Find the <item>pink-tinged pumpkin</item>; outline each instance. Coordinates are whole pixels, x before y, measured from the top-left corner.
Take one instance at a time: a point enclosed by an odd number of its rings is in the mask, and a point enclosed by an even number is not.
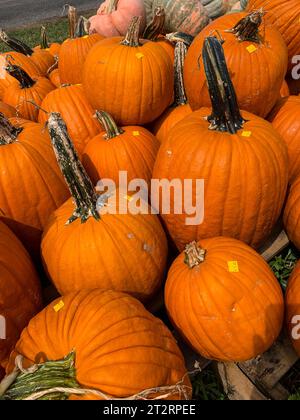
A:
[[[153,179],[181,180],[183,185],[185,180],[194,180],[190,193],[193,205],[198,201],[197,212],[191,208],[184,210],[178,214],[178,195],[171,194],[171,211],[161,215],[167,228],[179,250],[183,250],[186,244],[195,240],[220,236],[234,237],[243,241],[256,248],[260,246],[271,233],[280,216],[286,194],[288,177],[288,159],[286,145],[271,124],[252,114],[239,111],[235,94],[226,65],[221,43],[215,37],[208,37],[203,50],[213,108],[202,108],[184,119],[173,128],[159,150],[153,174]],[[204,180],[204,192],[201,196],[201,184],[196,188],[196,180]],[[160,198],[160,209],[164,207],[163,197]],[[182,209],[186,206],[182,199]],[[193,221],[189,219],[192,211]],[[203,206],[204,213],[200,212]],[[175,208],[175,197],[177,201]]]
[[[289,192],[288,197],[285,208],[284,215],[284,223],[286,231],[290,240],[294,243],[296,247],[300,250],[300,177],[298,177],[292,184]]]
[[[143,0],[106,0],[101,5],[96,15],[90,18],[90,34],[97,33],[107,38],[119,36],[124,36],[133,17],[136,16],[141,16],[141,22],[140,31],[142,32],[145,27],[146,18]]]
[[[141,393],[142,399],[162,398],[179,400],[191,398],[192,391],[183,356],[173,336],[163,322],[148,312],[141,303],[128,295],[113,291],[93,290],[84,290],[66,295],[52,303],[33,319],[24,331],[11,356],[7,372],[11,372],[14,368],[16,355],[22,355],[25,368],[36,363],[44,365],[47,380],[43,380],[44,376],[41,371],[37,377],[34,373],[28,375],[30,383],[22,382],[22,376],[18,377],[15,384],[4,394],[4,399],[16,399],[13,389],[22,383],[26,385],[18,394],[19,400],[40,391],[62,385],[61,376],[68,379],[63,381],[64,387],[71,387],[75,383],[78,390],[91,389],[99,392],[99,396],[88,392],[76,396],[76,390],[65,395],[57,393],[54,399],[101,399],[110,398],[120,399]],[[65,362],[60,361],[66,357]]]
[[[274,127],[281,136],[287,145],[289,156],[289,180],[291,183],[295,181],[298,176],[300,176],[300,97],[296,96],[289,96],[280,100],[272,111],[268,118]]]
[[[299,325],[300,307],[300,265],[299,260],[288,281],[288,285],[286,293],[285,301],[286,305],[286,321],[291,341],[298,355],[300,356],[300,335],[299,337],[300,329]]]
[[[209,25],[196,37],[187,54],[184,70],[184,79],[188,100],[193,110],[211,105],[205,76],[205,72],[201,52],[205,38],[210,35],[219,36],[225,41],[223,45],[226,60],[233,84],[235,88],[240,108],[244,110],[265,118],[274,106],[279,96],[281,87],[287,71],[287,48],[281,35],[274,26],[264,24],[262,11],[256,11],[249,15],[242,13],[236,13],[220,17]]]
[[[69,133],[78,153],[81,156],[85,147],[89,141],[102,131],[102,128],[100,124],[94,117],[94,111],[86,97],[85,92],[82,85],[73,85],[71,86],[63,86],[49,93],[43,101],[41,107],[41,108],[49,113],[52,112],[59,112],[66,123]],[[40,123],[44,125],[47,122],[48,116],[44,111],[40,110],[38,119]]]
[[[283,296],[279,283],[269,266],[253,249],[241,242],[231,238],[219,237],[194,242],[186,246],[185,250],[175,261],[169,271],[165,289],[165,301],[168,313],[176,328],[197,352],[209,359],[234,362],[250,360],[262,354],[270,348],[281,332],[284,316],[284,305]]]
[[[29,256],[19,240],[4,223],[0,222],[0,313],[1,317],[0,344],[0,367],[4,368],[8,360],[10,352],[12,351],[22,331],[27,325],[30,320],[41,308],[41,291],[38,277]],[[5,340],[2,335],[3,327],[3,319],[5,322]]]
[[[155,9],[160,6],[164,8],[166,15],[166,20],[165,27],[166,33],[179,32],[183,32],[195,36],[208,24],[210,20],[206,11],[200,0],[144,0],[147,17],[147,23],[151,22]]]

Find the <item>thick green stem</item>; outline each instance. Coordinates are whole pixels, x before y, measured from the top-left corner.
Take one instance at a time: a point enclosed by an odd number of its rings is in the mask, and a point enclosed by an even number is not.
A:
[[[59,113],[51,113],[48,120],[48,127],[53,147],[57,160],[68,186],[74,200],[76,208],[73,214],[67,223],[70,224],[79,218],[84,224],[88,219],[89,217],[93,217],[98,221],[100,218],[97,208],[97,201],[98,197],[91,181],[78,157],[77,153],[69,136],[66,125],[62,119]]]
[[[163,34],[165,34],[165,11],[163,7],[160,6],[155,9],[154,14],[152,21],[148,24],[144,32],[143,37],[145,39],[153,41],[156,41],[159,36]]]
[[[0,111],[0,146],[14,143],[17,139],[18,135],[22,132],[23,129],[14,127],[4,115]]]
[[[106,15],[107,14],[110,14],[117,10],[119,0],[109,0],[105,3],[107,3],[105,10]]]
[[[47,27],[43,26],[41,28],[41,41],[40,45],[41,49],[45,50],[50,48],[49,44],[48,43],[46,28]]]
[[[262,8],[252,12],[238,22],[235,27],[231,29],[226,31],[235,34],[239,41],[248,41],[256,43],[261,43],[262,39],[259,33],[260,27],[263,21],[263,18],[265,14],[264,10]]]
[[[124,133],[124,131],[122,128],[118,127],[116,123],[111,115],[103,111],[96,111],[95,115],[97,119],[102,125],[104,129],[106,132],[106,139],[112,139]]]
[[[30,369],[24,373],[19,373],[13,383],[4,393],[0,398],[3,400],[23,400],[38,392],[46,390],[53,389],[60,387],[65,388],[81,388],[76,379],[75,358],[75,352],[71,352],[66,358],[58,361],[48,361],[41,365],[37,365],[34,369]],[[66,400],[70,394],[54,391],[40,399],[46,400]]]
[[[124,40],[120,43],[123,45],[131,47],[136,47],[140,46],[139,38],[139,34],[141,21],[141,17],[133,17]]]
[[[174,74],[175,79],[174,80],[175,102],[175,106],[178,106],[187,104],[187,98],[184,85],[184,81],[183,72],[185,59],[188,49],[184,42],[176,42],[175,51]]]
[[[8,35],[5,31],[1,30],[0,31],[0,40],[5,43],[8,47],[15,51],[27,56],[31,56],[34,52],[30,47],[21,41],[15,38],[8,36]]]
[[[211,123],[210,130],[226,131],[232,134],[236,134],[238,130],[242,128],[245,121],[242,117],[239,109],[236,95],[229,73],[226,63],[223,48],[221,43],[216,37],[207,37],[205,40],[202,54],[205,70],[208,86],[212,104],[212,114],[206,119]]]
[[[9,64],[5,69],[9,75],[13,77],[19,82],[22,89],[29,88],[33,87],[34,86],[36,82],[20,67],[16,65]]]
[[[197,243],[198,242],[194,241],[186,246],[184,251],[185,257],[184,261],[187,266],[191,269],[199,265],[205,261],[206,250],[202,249]]]

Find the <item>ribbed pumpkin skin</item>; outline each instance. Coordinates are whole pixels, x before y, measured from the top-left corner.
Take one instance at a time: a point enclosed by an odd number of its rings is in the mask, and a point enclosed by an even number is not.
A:
[[[291,340],[298,355],[300,356],[300,339],[296,340],[292,335],[293,329],[296,325],[293,321],[294,316],[299,317],[300,313],[300,266],[299,262],[298,262],[289,279],[285,298],[286,308],[286,321],[290,336]],[[299,322],[297,319],[297,323]],[[296,332],[299,333],[299,331]]]
[[[113,289],[131,294],[144,301],[153,296],[162,284],[166,264],[167,252],[167,243],[165,234],[156,215],[139,215],[105,214],[105,208],[101,211],[102,217],[100,221],[90,218],[84,225],[79,220],[66,227],[66,223],[74,211],[73,200],[69,200],[56,211],[50,220],[44,232],[41,249],[45,267],[56,287],[62,295],[87,288]],[[121,201],[126,202],[125,196]]]
[[[38,119],[39,110],[33,103],[40,107],[43,100],[47,95],[47,94],[55,89],[54,85],[45,77],[41,77],[36,79],[36,83],[32,87],[28,88],[22,88],[19,83],[12,83],[5,91],[3,98],[4,102],[8,104],[17,109],[18,113],[22,118],[27,119],[33,121],[37,121]],[[29,101],[34,102],[29,104]]]
[[[65,296],[63,300],[65,305],[63,309],[56,313],[52,307],[61,300],[54,302],[34,318],[23,332],[21,337],[11,358],[9,370],[13,369],[15,353],[21,354],[31,361],[59,360],[76,348],[76,377],[82,387],[96,389],[108,394],[118,397],[125,397],[153,387],[178,384],[186,374],[183,357],[172,335],[165,325],[151,314],[135,299],[124,294],[112,291],[86,290]],[[190,387],[190,382],[186,378],[185,384]]]
[[[288,197],[284,213],[284,224],[289,238],[295,245],[300,250],[300,177],[295,180],[295,181],[291,186]]]
[[[53,43],[48,46],[50,47],[43,50],[48,52],[55,57],[58,56],[59,56],[59,52],[61,47],[61,44],[57,43]],[[42,49],[40,45],[34,48],[35,51],[40,51]]]
[[[102,130],[101,126],[94,117],[94,111],[87,99],[84,91],[81,85],[62,87],[51,92],[46,97],[42,103],[41,108],[49,112],[59,112],[67,125],[68,131],[79,155],[81,155],[88,141],[97,135]],[[42,111],[40,111],[38,119],[40,123],[44,124],[47,122],[48,116]]]
[[[59,75],[59,71],[58,69],[54,69],[49,75],[49,79],[53,85],[57,88],[59,88],[61,85],[60,77]]]
[[[120,45],[123,39],[117,37],[100,41],[89,53],[84,66],[83,86],[91,104],[96,109],[102,109],[111,114],[119,125],[143,125],[151,122],[161,115],[172,102],[173,98],[173,66],[170,58],[165,49],[153,42],[140,40],[144,44],[136,48]]]
[[[39,50],[35,50],[31,57],[32,60],[36,65],[44,77],[45,76],[46,76],[49,69],[51,67],[55,64],[55,58],[49,51],[41,49]]]
[[[281,136],[287,145],[289,156],[289,181],[293,183],[300,174],[300,98],[296,96],[291,96],[280,100],[272,112],[268,119],[269,119],[274,127]]]
[[[103,132],[90,141],[84,151],[83,158],[83,163],[91,179],[95,185],[101,179],[107,178],[112,180],[119,186],[119,171],[127,171],[128,182],[134,179],[143,179],[150,185],[154,165],[159,148],[159,142],[149,131],[141,127],[135,126],[123,127],[124,133],[112,139],[106,139]]]
[[[269,12],[264,17],[267,24],[272,24],[279,30],[288,48],[289,62],[289,68],[293,68],[292,59],[293,57],[300,54],[300,37],[299,26],[300,4],[298,0],[249,0],[247,10],[258,9],[262,7]]]
[[[48,134],[40,124],[25,122],[23,131],[19,135],[17,141],[12,144],[0,146],[0,208],[5,216],[1,216],[28,248],[36,252],[39,246],[42,231],[52,212],[68,198],[69,194],[60,172],[53,152]]]
[[[184,105],[180,105],[175,107],[170,108],[160,117],[152,124],[151,130],[158,140],[162,143],[167,137],[170,131],[176,124],[184,119],[184,118],[192,113],[192,110],[189,104]]]
[[[166,15],[165,29],[166,33],[177,32],[183,32],[195,36],[209,23],[209,18],[205,9],[199,0],[144,0],[147,16],[147,20],[149,23],[152,19],[154,11],[157,7],[161,6],[165,9]]]
[[[0,340],[0,368],[5,366],[10,353],[13,349],[22,331],[30,320],[41,308],[41,294],[39,280],[28,254],[18,239],[9,229],[5,224],[1,222],[0,227],[0,315],[6,319],[6,340]]]
[[[183,250],[186,244],[194,240],[219,236],[227,236],[242,240],[254,247],[259,247],[263,241],[269,236],[280,215],[287,188],[287,168],[288,162],[286,146],[280,137],[270,124],[258,117],[246,112],[241,113],[245,120],[244,128],[235,135],[208,129],[209,124],[204,118],[212,113],[210,109],[202,108],[184,119],[171,130],[169,135],[160,148],[154,169],[153,178],[162,179],[194,179],[204,180],[205,185],[204,202],[204,221],[201,225],[187,226],[185,221],[187,214],[179,214],[162,215],[164,221],[171,236],[179,249]],[[252,133],[250,138],[242,135],[243,131]],[[171,194],[171,210],[173,204],[174,194]],[[192,194],[195,196],[195,187]]]
[[[264,44],[256,45],[257,49],[253,54],[248,52],[247,48],[254,43],[249,41],[240,42],[234,34],[225,31],[233,28],[238,21],[245,17],[246,13],[237,13],[223,16],[214,21],[203,30],[196,38],[189,49],[186,57],[184,71],[184,80],[187,96],[192,109],[196,110],[203,106],[210,106],[210,100],[207,87],[203,63],[201,55],[204,39],[212,33],[217,30],[225,41],[223,45],[226,61],[237,96],[240,108],[265,118],[277,101],[287,68],[287,49],[281,36],[275,28],[271,26],[262,27],[260,32],[265,38]]]
[[[185,255],[181,254],[174,262],[169,272],[165,290],[165,299],[167,310],[173,322],[180,332],[195,349],[206,358],[227,361],[243,361],[251,359],[263,353],[269,349],[280,333],[282,326],[284,314],[284,305],[282,292],[279,284],[267,263],[253,250],[242,242],[227,238],[214,238],[200,241],[200,247],[206,250],[205,261],[199,265],[191,269],[184,262]],[[229,272],[228,262],[237,260],[239,272]]]
[[[95,44],[103,39],[102,35],[96,34],[91,35],[78,38],[70,39],[65,40],[60,49],[59,56],[59,73],[62,84],[78,84],[82,83],[82,75],[84,63],[88,54],[91,49]]]
[[[4,114],[6,117],[7,118],[15,117],[16,115],[16,110],[12,107],[9,105],[5,103],[0,101],[0,112]]]

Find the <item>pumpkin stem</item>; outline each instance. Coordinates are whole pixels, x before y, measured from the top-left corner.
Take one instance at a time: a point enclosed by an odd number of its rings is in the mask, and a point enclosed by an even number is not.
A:
[[[6,32],[1,29],[0,30],[0,40],[4,43],[10,48],[15,51],[27,56],[31,56],[34,52],[30,47],[23,42],[15,38],[9,36]]]
[[[76,379],[75,358],[75,352],[71,352],[68,356],[61,360],[55,361],[48,361],[42,364],[36,365],[26,370],[17,367],[13,377],[14,381],[5,391],[5,387],[0,399],[3,400],[23,400],[35,393],[53,388],[53,393],[47,395],[40,399],[49,400],[67,400],[70,394],[58,392],[54,389],[59,387],[66,388],[81,388]]]
[[[143,37],[145,39],[153,41],[156,41],[159,36],[160,35],[165,33],[165,11],[163,7],[160,6],[155,8],[154,15],[152,20],[147,26],[144,32]]]
[[[238,130],[242,128],[245,121],[242,117],[239,109],[236,95],[229,73],[226,63],[223,48],[221,43],[216,37],[207,37],[205,40],[202,54],[208,86],[212,104],[212,114],[206,118],[211,124],[209,128],[212,130],[222,131],[226,131],[232,134],[236,134]]]
[[[76,38],[80,38],[85,36],[89,33],[90,23],[84,16],[80,16],[77,23],[74,37]]]
[[[48,43],[46,27],[45,26],[41,26],[41,41],[40,46],[42,50],[46,50],[50,48],[49,44]]]
[[[119,0],[108,0],[106,1],[105,14],[110,14],[117,10]]]
[[[18,135],[21,133],[23,129],[14,127],[6,117],[0,111],[0,146],[3,145],[7,145],[13,143],[17,140]]]
[[[65,5],[64,8],[68,7],[68,13],[69,31],[69,35],[71,39],[74,39],[75,37],[76,27],[78,19],[77,10],[74,6],[69,5]]]
[[[98,121],[102,124],[103,127],[106,132],[105,138],[109,140],[114,138],[124,133],[123,129],[118,127],[111,115],[103,111],[96,111],[95,117],[96,117]]]
[[[192,269],[193,268],[199,265],[205,261],[206,250],[202,249],[197,243],[198,242],[194,241],[193,242],[187,245],[186,246],[184,252],[185,256],[184,263],[188,265],[188,267]]]
[[[253,11],[244,18],[239,21],[232,29],[225,31],[235,34],[239,41],[248,41],[256,43],[261,43],[261,37],[259,33],[259,28],[262,23],[265,13],[262,7],[261,9]]]
[[[127,33],[124,39],[121,43],[123,45],[132,47],[136,47],[140,46],[139,37],[140,27],[141,21],[141,17],[133,17],[128,29]]]
[[[22,89],[29,88],[33,87],[36,83],[21,67],[16,65],[8,64],[5,69],[9,75],[15,78],[19,82]]]
[[[101,219],[97,210],[97,202],[98,196],[96,193],[92,183],[79,159],[78,155],[70,138],[66,126],[59,113],[50,113],[48,121],[48,127],[54,151],[59,165],[74,200],[76,208],[73,214],[66,224],[70,224],[79,218],[81,219],[82,223],[85,223],[89,217],[93,217],[97,220]]]
[[[188,102],[185,90],[183,72],[185,59],[188,49],[184,42],[180,41],[176,43],[175,50],[174,74],[175,76],[174,82],[175,100],[175,106],[185,105]]]

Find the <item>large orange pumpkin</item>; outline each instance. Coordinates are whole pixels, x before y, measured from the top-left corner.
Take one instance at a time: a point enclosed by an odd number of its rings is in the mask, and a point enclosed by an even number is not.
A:
[[[284,215],[284,222],[286,230],[290,240],[294,243],[300,251],[300,177],[298,177],[291,186],[285,208]]]
[[[76,19],[70,18],[70,24],[76,26],[70,31],[71,37],[65,40],[62,44],[59,53],[59,64],[58,64],[60,79],[62,84],[78,84],[82,83],[82,79],[83,67],[87,56],[92,47],[98,42],[105,38],[98,34],[87,35],[85,31],[83,17],[81,17],[76,23]],[[69,13],[76,13],[73,7],[69,6]]]
[[[249,0],[247,10],[251,11],[256,9],[263,8],[268,12],[265,17],[266,25],[270,24],[275,26],[281,34],[288,48],[289,62],[289,68],[293,68],[293,57],[294,57],[300,54],[300,36],[299,27],[300,5],[299,0]]]
[[[198,109],[203,106],[210,106],[209,93],[207,87],[201,50],[206,37],[216,33],[225,41],[223,46],[228,67],[237,96],[240,108],[259,116],[264,117],[269,113],[279,97],[280,90],[287,70],[287,49],[282,37],[275,27],[263,24],[261,29],[259,28],[264,19],[260,10],[248,15],[241,13],[236,13],[223,16],[210,24],[196,37],[187,54],[184,71],[185,86],[189,102],[193,110]]]
[[[0,332],[0,367],[4,368],[10,353],[13,349],[22,331],[31,319],[41,308],[41,294],[39,280],[28,254],[20,242],[4,223],[0,222],[0,323],[1,327]],[[3,337],[3,330],[5,330],[5,334]]]
[[[298,262],[289,279],[286,294],[285,300],[286,304],[286,319],[287,325],[292,343],[299,356],[300,356],[300,330],[299,326],[300,320],[300,263]]]
[[[7,72],[16,79],[17,83],[11,83],[6,89],[3,96],[3,101],[16,109],[19,116],[27,120],[37,121],[39,112],[38,108],[41,104],[43,100],[47,95],[50,92],[56,87],[45,77],[31,78],[21,67],[14,65],[9,65],[7,68]]]
[[[82,155],[83,151],[89,140],[95,137],[102,129],[101,125],[94,117],[94,111],[88,101],[83,88],[82,85],[75,85],[71,86],[63,86],[49,93],[41,104],[42,109],[39,113],[38,121],[43,124],[47,123],[48,115],[43,110],[49,112],[57,112],[61,114],[67,126],[71,138],[75,145],[76,149],[80,156]]]
[[[61,294],[85,288],[92,288],[113,289],[126,292],[144,300],[151,298],[161,286],[166,265],[167,249],[167,243],[165,235],[158,218],[152,214],[137,214],[126,210],[126,206],[130,203],[131,199],[124,191],[120,198],[118,192],[111,191],[100,196],[96,194],[92,183],[77,156],[67,132],[66,127],[59,114],[50,114],[48,126],[58,161],[74,200],[69,200],[54,213],[44,231],[41,250],[45,267],[55,285]],[[117,204],[115,209],[110,210],[112,203],[112,196],[116,198]],[[148,204],[145,204],[149,213]]]
[[[209,37],[205,42],[203,53],[213,108],[203,108],[193,113],[177,124],[170,132],[159,151],[154,170],[153,178],[172,181],[178,179],[182,181],[182,186],[186,180],[193,180],[190,191],[194,206],[198,194],[197,212],[193,211],[193,216],[199,216],[188,222],[192,208],[178,212],[174,202],[175,194],[171,194],[171,211],[162,216],[169,232],[179,249],[183,250],[185,245],[190,241],[219,236],[227,236],[242,240],[254,247],[259,247],[271,233],[281,213],[287,188],[287,168],[288,162],[286,146],[279,135],[268,122],[250,113],[239,111],[233,86],[227,69],[221,44],[215,37]],[[197,180],[204,180],[204,196],[202,200],[200,186],[197,192],[195,185]],[[204,209],[204,219],[200,211],[203,203]],[[163,207],[162,199],[159,207]]]
[[[13,369],[16,355],[21,355],[25,358],[24,365],[60,360],[69,355],[64,365],[58,362],[47,363],[51,381],[43,381],[34,375],[29,375],[31,386],[28,382],[25,393],[18,395],[19,399],[56,386],[75,387],[95,390],[114,398],[125,398],[143,392],[146,399],[152,399],[161,395],[169,394],[169,399],[187,399],[191,397],[191,386],[187,374],[183,357],[172,335],[163,322],[148,312],[141,303],[128,295],[113,291],[85,290],[67,295],[52,303],[33,319],[24,331],[11,356],[7,372]],[[4,399],[13,399],[17,397],[13,387],[5,394]],[[105,399],[86,392],[78,399]],[[63,371],[69,380],[58,381],[59,375]],[[58,393],[53,399],[65,399],[69,396]],[[22,376],[16,382],[15,387],[21,384]],[[158,387],[168,387],[159,391]],[[75,366],[71,365],[75,357]],[[66,393],[72,396],[72,390]]]
[[[276,105],[268,119],[281,136],[287,145],[289,156],[289,179],[292,183],[300,174],[300,97],[296,96],[290,96],[280,100]]]
[[[51,213],[67,199],[69,195],[58,167],[50,142],[49,136],[43,127],[39,124],[27,122],[16,128],[0,113],[0,208],[2,212],[1,216],[14,231],[17,235],[35,255],[39,254],[39,247],[42,231]]]
[[[91,104],[96,109],[103,109],[114,117],[117,123],[124,126],[133,125],[142,125],[153,121],[162,114],[167,107],[172,103],[173,93],[173,71],[171,59],[166,51],[154,42],[139,39],[139,28],[140,18],[134,18],[125,39],[117,37],[104,40],[95,45],[89,53],[84,66],[83,86]]]
[[[244,361],[254,358],[268,350],[277,338],[282,328],[284,313],[283,295],[279,283],[268,265],[253,249],[241,242],[234,239],[221,237],[202,240],[198,243],[194,242],[186,246],[185,251],[175,260],[168,274],[165,292],[165,301],[168,313],[175,326],[196,351],[207,358],[225,361]]]
[[[159,142],[149,131],[142,127],[136,126],[132,126],[119,128],[110,115],[102,111],[97,113],[99,120],[103,125],[105,132],[98,135],[88,143],[84,151],[83,158],[83,164],[95,185],[101,178],[107,178],[112,180],[119,186],[119,175],[120,171],[127,171],[127,178],[129,182],[135,179],[141,179],[146,181],[149,187],[155,161],[159,148]]]

